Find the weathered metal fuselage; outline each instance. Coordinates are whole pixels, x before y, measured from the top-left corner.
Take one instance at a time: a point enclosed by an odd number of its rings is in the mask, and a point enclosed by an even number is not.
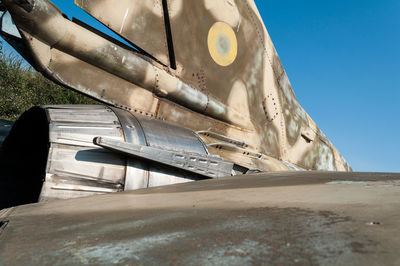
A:
[[[46,167],[39,163],[37,180],[43,180],[44,184],[40,194],[41,199],[65,198],[197,180],[198,176],[186,177],[163,166],[209,178],[259,171],[315,170],[352,171],[350,167],[297,101],[286,74],[260,16],[254,1],[212,0],[80,0],[75,3],[123,38],[133,46],[128,46],[97,31],[80,21],[67,19],[57,7],[48,0],[3,0],[4,8],[0,15],[1,35],[15,47],[37,70],[50,79],[66,87],[83,93],[105,103],[108,107],[82,107],[64,106],[62,115],[53,117],[58,107],[45,107],[46,119],[39,110],[36,120],[44,123],[37,130],[47,136],[38,158],[47,158]],[[27,118],[22,120],[10,135],[24,137],[18,128],[32,128]],[[175,133],[187,146],[177,152],[172,141]],[[19,150],[13,136],[6,144],[5,151]],[[150,132],[143,129],[141,121],[151,121]],[[143,134],[143,141],[129,139],[132,134]],[[203,153],[192,152],[191,147],[204,146]],[[147,134],[154,135],[158,140],[155,144],[146,139]],[[117,113],[113,118],[105,110]],[[111,130],[113,139],[106,139]],[[164,129],[169,129],[169,135],[164,135]],[[154,171],[151,165],[155,165],[158,170]],[[37,112],[33,110],[26,118]],[[89,151],[90,156],[81,156]]]
[[[3,2],[11,14],[34,58],[33,64],[46,75],[69,87],[126,110],[169,122],[196,131],[206,131],[245,142],[247,147],[232,147],[206,134],[201,136],[213,152],[227,159],[250,169],[269,170],[286,170],[275,159],[306,169],[347,171],[351,169],[333,146],[298,103],[269,36],[253,1],[194,1],[160,1],[156,0],[148,1],[75,1],[79,6],[147,53],[143,55],[114,43],[91,31],[63,17],[61,12],[48,0],[20,1],[7,0]]]
[[[8,11],[0,7],[0,34],[11,44],[40,72],[53,81],[97,99],[105,105],[35,107],[24,113],[14,125],[0,152],[0,264],[132,264],[217,264],[242,265],[265,264],[377,264],[398,265],[398,219],[400,178],[398,174],[354,173],[336,149],[299,104],[253,0],[75,0],[76,4],[122,37],[135,48],[111,39],[81,22],[68,20],[49,0],[1,0]],[[21,204],[87,196],[125,190],[135,191],[1,209]],[[202,179],[216,179],[183,184],[175,184]]]

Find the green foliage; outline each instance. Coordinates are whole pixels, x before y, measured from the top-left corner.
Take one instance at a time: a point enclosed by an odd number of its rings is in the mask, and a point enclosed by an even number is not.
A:
[[[36,105],[72,104],[95,104],[96,102],[89,98],[76,92],[69,90],[54,83],[48,80],[39,73],[33,70],[31,67],[27,66],[21,58],[11,53],[6,53],[3,49],[1,41],[0,44],[0,119],[13,120],[17,119],[22,113]]]

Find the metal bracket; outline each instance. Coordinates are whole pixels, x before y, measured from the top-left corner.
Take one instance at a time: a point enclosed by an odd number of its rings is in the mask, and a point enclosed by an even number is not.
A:
[[[218,178],[231,175],[233,167],[233,163],[225,161],[218,156],[207,156],[199,154],[176,152],[158,148],[133,144],[100,137],[96,137],[93,141],[94,144],[114,152],[121,153],[130,157],[142,159],[159,163],[194,173],[211,178]]]
[[[219,134],[213,132],[208,130],[204,130],[200,131],[195,132],[200,135],[208,136],[221,141],[231,144],[235,145],[241,148],[246,148],[250,146],[248,143],[232,138]]]

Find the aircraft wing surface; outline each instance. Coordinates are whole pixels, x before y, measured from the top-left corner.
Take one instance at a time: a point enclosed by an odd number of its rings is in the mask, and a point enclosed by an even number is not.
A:
[[[365,265],[399,265],[400,227],[400,174],[310,172],[272,173],[259,174],[202,181],[157,188],[22,206],[0,211],[0,260],[4,265],[23,264],[39,265],[48,264],[127,264],[222,265],[278,264]]]

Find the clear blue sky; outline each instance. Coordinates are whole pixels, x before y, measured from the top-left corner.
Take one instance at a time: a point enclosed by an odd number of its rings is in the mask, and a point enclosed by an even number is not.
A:
[[[385,171],[400,172],[400,16],[400,0],[378,0],[293,1],[285,0],[273,1],[255,0],[258,7],[290,79],[298,100],[306,110],[349,162],[354,169],[360,171]]]
[[[356,171],[381,171],[400,172],[400,73],[400,0],[337,0],[333,1],[263,0],[255,0],[289,77],[299,102],[331,140]],[[99,26],[89,16],[73,5],[73,0],[52,0],[55,4],[69,16],[74,16],[91,24]]]

